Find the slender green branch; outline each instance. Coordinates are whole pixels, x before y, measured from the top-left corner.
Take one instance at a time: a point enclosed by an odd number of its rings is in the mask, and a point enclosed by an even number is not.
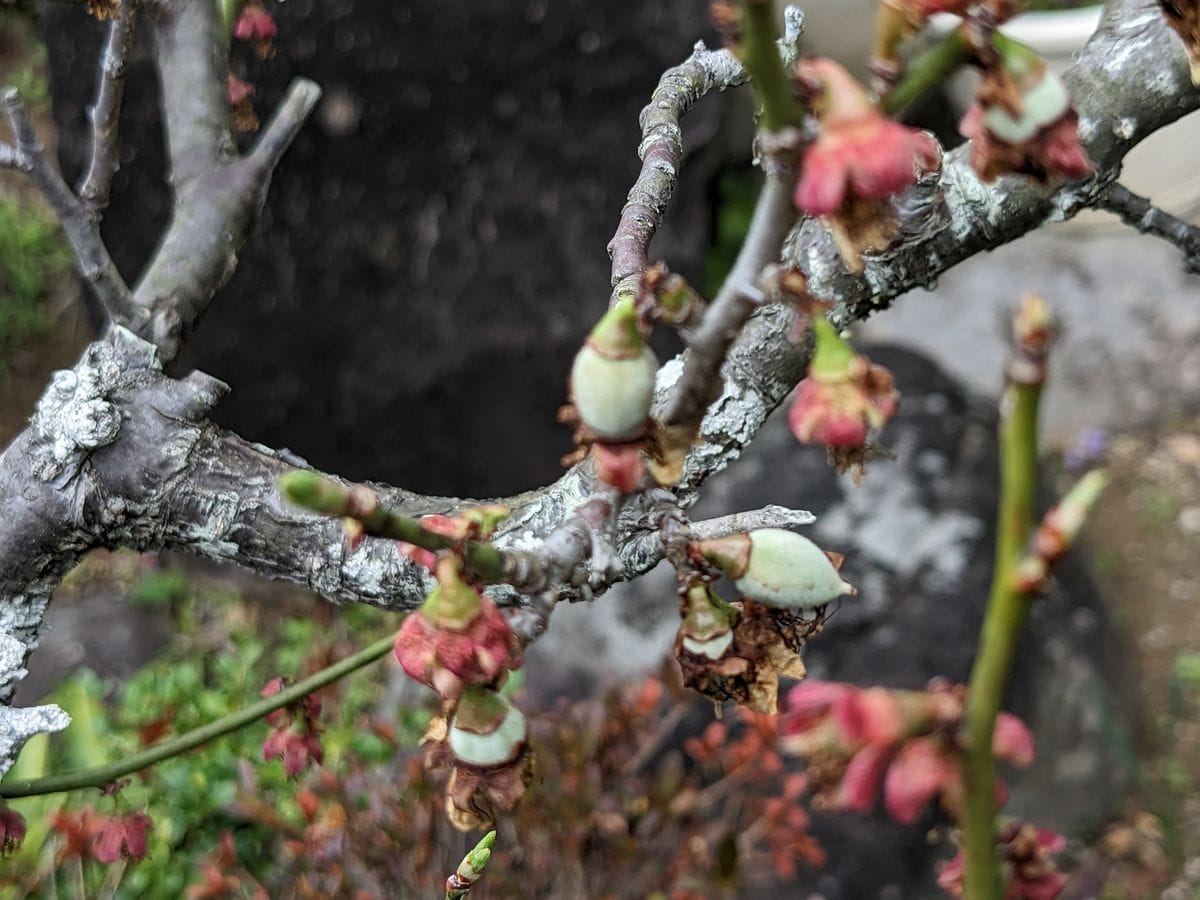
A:
[[[14,798],[41,795],[91,787],[100,787],[166,760],[183,754],[259,720],[270,713],[298,702],[310,694],[383,657],[391,650],[394,638],[389,636],[374,643],[303,680],[236,712],[114,763],[65,774],[29,780],[0,782],[0,798]]]
[[[963,26],[946,35],[906,64],[902,78],[880,101],[881,110],[890,116],[898,117],[929,90],[944,82],[951,73],[969,60],[973,52],[971,44]]]
[[[769,0],[744,0],[741,27],[742,34],[737,53],[750,76],[752,84],[762,107],[761,125],[768,132],[778,132],[786,128],[799,126],[801,119],[801,107],[794,93],[791,78],[781,58],[778,43],[779,35],[774,3]]]
[[[368,535],[402,541],[433,552],[459,545],[457,540],[424,527],[416,520],[400,515],[380,504],[376,493],[361,485],[349,488],[309,470],[295,470],[284,475],[280,480],[280,488],[286,498],[294,504],[323,515],[351,518],[359,523]],[[482,581],[491,583],[505,581],[505,554],[492,544],[480,541],[464,541],[461,547],[464,560],[471,573]]]
[[[964,769],[966,798],[963,824],[966,855],[965,895],[973,900],[1000,900],[1001,884],[997,846],[993,735],[1018,637],[1027,616],[1032,596],[1019,588],[1016,576],[1033,528],[1037,483],[1037,422],[1048,348],[1053,334],[1053,321],[1043,300],[1027,296],[1014,321],[1015,346],[1008,367],[1008,383],[1001,401],[1000,444],[1000,493],[994,566],[990,595],[968,688]]]

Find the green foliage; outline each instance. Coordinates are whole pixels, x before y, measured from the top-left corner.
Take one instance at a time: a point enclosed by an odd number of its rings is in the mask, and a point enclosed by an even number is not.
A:
[[[179,636],[174,646],[121,685],[106,685],[89,670],[73,675],[52,697],[71,714],[73,722],[63,733],[30,745],[21,755],[12,778],[28,778],[97,766],[143,749],[148,744],[198,727],[258,700],[264,683],[279,674],[297,680],[396,627],[396,617],[365,609],[334,617],[320,605],[297,617],[266,624],[257,618],[261,605],[244,604],[238,597],[197,591],[180,572],[150,571],[130,592],[140,603],[173,605]],[[294,797],[305,776],[290,780],[279,760],[264,763],[261,750],[269,728],[265,720],[134,777],[116,797],[103,797],[96,789],[11,801],[29,822],[30,836],[0,877],[0,896],[54,897],[50,875],[59,840],[46,823],[55,812],[94,808],[104,816],[144,810],[154,822],[147,859],[125,866],[116,897],[180,897],[228,832],[250,878],[267,879],[283,831],[302,831],[306,821]],[[376,765],[393,759],[400,745],[414,744],[428,717],[421,711],[400,712],[394,733],[371,725],[373,714],[382,702],[386,666],[374,666],[322,691],[322,742],[327,770],[336,773],[348,758]],[[82,866],[88,897],[116,870],[88,860]],[[276,823],[249,820],[242,809],[248,797],[276,811]],[[23,882],[4,891],[5,876]]]
[[[42,211],[8,198],[0,197],[0,372],[12,349],[45,328],[47,323],[42,301],[50,280],[65,271],[70,263],[69,253],[54,223]]]

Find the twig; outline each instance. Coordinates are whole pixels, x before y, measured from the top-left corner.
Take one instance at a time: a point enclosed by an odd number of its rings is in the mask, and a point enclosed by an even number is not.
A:
[[[756,510],[741,512],[692,523],[690,529],[692,537],[698,541],[763,528],[791,528],[811,524],[816,521],[816,516],[809,511],[793,509],[777,505],[769,505]]]
[[[708,50],[699,42],[687,60],[664,73],[639,117],[642,139],[638,149],[642,167],[622,210],[617,230],[607,248],[611,258],[614,296],[634,288],[647,262],[648,246],[661,223],[664,212],[675,188],[683,153],[681,118],[708,91],[746,83],[748,76],[738,59],[729,50]]]
[[[123,0],[117,18],[110,23],[100,69],[100,80],[95,103],[91,111],[92,126],[89,168],[78,190],[79,197],[92,219],[99,221],[108,203],[112,179],[120,165],[117,141],[120,111],[124,88],[125,72],[132,41],[136,17],[140,0]]]
[[[48,158],[17,88],[7,88],[1,100],[15,139],[16,167],[28,173],[56,215],[73,250],[80,273],[89,283],[111,319],[118,324],[129,324],[134,321],[135,309],[131,295],[110,257],[96,225],[83,205],[65,183],[56,167]]]
[[[1033,514],[1037,482],[1037,419],[1045,372],[1045,351],[1050,336],[1043,306],[1029,329],[1022,328],[1022,319],[1032,308],[1029,300],[1016,317],[1017,344],[1006,390],[1000,405],[1000,500],[991,591],[969,682],[966,715],[966,747],[964,759],[965,807],[963,822],[966,858],[965,895],[978,900],[999,900],[1000,884],[996,829],[995,764],[992,747],[995,721],[1001,705],[1017,640],[1030,608],[1029,597],[1018,588],[1015,577],[1033,526]]]
[[[260,136],[249,158],[261,171],[270,175],[321,97],[321,88],[313,81],[303,78],[298,78],[292,81],[284,98],[275,110]]]
[[[1142,233],[1157,236],[1175,245],[1183,252],[1185,271],[1200,275],[1200,228],[1154,206],[1149,199],[1133,193],[1119,183],[1113,183],[1100,193],[1095,205],[1119,216],[1123,222]]]
[[[65,774],[24,781],[0,781],[0,797],[9,798],[33,796],[106,785],[163,761],[183,754],[257,721],[272,712],[298,702],[309,695],[385,656],[392,648],[395,636],[389,635],[305,679],[253,704],[184,734],[162,742],[144,751],[107,765]]]
[[[973,48],[963,26],[951,32],[907,63],[902,78],[880,101],[880,107],[886,114],[898,118],[914,103],[929,90],[944,82],[951,73],[970,58]]]

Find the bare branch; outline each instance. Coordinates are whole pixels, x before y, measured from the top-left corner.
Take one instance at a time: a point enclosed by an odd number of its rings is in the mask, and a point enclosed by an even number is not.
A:
[[[642,139],[638,149],[642,167],[623,208],[617,230],[607,248],[612,260],[612,282],[615,294],[634,288],[647,262],[648,247],[662,220],[663,215],[675,188],[683,153],[681,118],[702,97],[711,90],[745,83],[748,77],[737,58],[727,50],[707,50],[701,41],[682,64],[665,72],[639,117]]]
[[[160,6],[155,19],[156,60],[160,76],[174,199],[172,222],[136,286],[134,298],[139,310],[134,332],[156,344],[165,362],[173,360],[215,294],[235,270],[237,256],[261,211],[273,169],[321,94],[316,85],[304,79],[296,80],[250,155],[238,159],[230,129],[226,87],[228,67],[216,4],[208,0],[180,0]]]
[[[258,169],[268,177],[292,142],[323,93],[317,84],[307,79],[300,78],[293,81],[289,87],[286,95],[266,125],[249,157]]]
[[[1119,216],[1122,221],[1141,232],[1163,238],[1178,247],[1183,252],[1185,271],[1200,274],[1200,228],[1154,206],[1149,199],[1133,193],[1119,183],[1113,183],[1103,190],[1096,201],[1097,208],[1105,209]]]
[[[110,24],[107,39],[101,60],[99,86],[95,103],[91,111],[92,128],[90,158],[88,170],[78,190],[79,197],[93,220],[99,220],[107,206],[112,179],[119,166],[117,141],[120,110],[124,87],[125,72],[132,41],[136,17],[140,0],[123,0],[117,16]]]
[[[690,436],[695,433],[711,403],[720,395],[722,389],[721,368],[727,353],[749,318],[760,305],[761,295],[756,285],[764,268],[779,259],[784,240],[798,217],[792,199],[798,173],[793,152],[765,158],[769,171],[755,210],[747,236],[732,270],[692,336],[683,364],[683,371],[661,416],[662,425]]]
[[[135,313],[132,297],[109,255],[94,221],[63,180],[56,166],[46,155],[43,146],[18,90],[8,87],[1,100],[16,142],[15,153],[0,153],[0,157],[12,160],[13,166],[28,173],[57,217],[74,252],[80,273],[89,283],[112,321],[122,324],[132,323]]]

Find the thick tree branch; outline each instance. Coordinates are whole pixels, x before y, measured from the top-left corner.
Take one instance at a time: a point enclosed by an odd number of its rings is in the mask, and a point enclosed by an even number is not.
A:
[[[27,173],[41,192],[58,219],[73,250],[80,273],[89,283],[111,319],[119,323],[128,323],[135,311],[131,295],[110,257],[95,223],[85,207],[66,184],[54,163],[48,158],[19,92],[14,88],[7,88],[1,100],[15,140],[15,147],[0,151],[0,158],[11,166]]]
[[[101,62],[97,97],[91,112],[92,125],[90,159],[87,172],[78,190],[79,197],[93,220],[99,220],[107,206],[112,179],[119,166],[117,140],[121,103],[124,90],[125,71],[132,42],[136,17],[140,0],[123,0],[117,16],[110,24]]]
[[[1141,232],[1165,239],[1180,249],[1184,256],[1184,267],[1188,272],[1200,274],[1200,228],[1154,206],[1149,199],[1133,193],[1119,183],[1113,183],[1103,190],[1097,200],[1096,206],[1118,215],[1122,221]]]
[[[320,96],[320,88],[306,79],[296,79],[250,155],[238,158],[230,127],[226,87],[228,72],[226,42],[215,3],[210,0],[177,0],[159,5],[154,19],[157,65],[160,78],[174,202],[172,221],[133,293],[139,313],[131,328],[158,346],[165,363],[173,360],[218,289],[227,281],[236,266],[237,256],[260,213],[273,169]]]

